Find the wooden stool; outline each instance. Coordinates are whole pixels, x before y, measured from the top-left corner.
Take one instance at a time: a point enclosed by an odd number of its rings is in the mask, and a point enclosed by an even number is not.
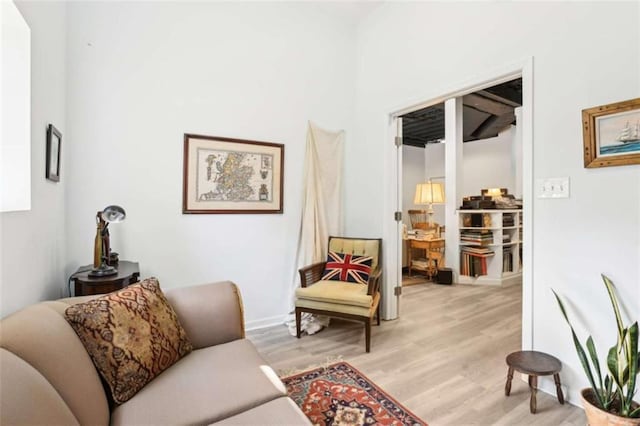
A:
[[[510,354],[506,357],[506,362],[509,368],[505,388],[505,395],[509,396],[511,388],[511,384],[514,370],[529,376],[528,381],[531,393],[530,404],[530,412],[536,414],[536,405],[537,377],[542,376],[553,375],[556,387],[557,398],[560,404],[564,404],[564,399],[562,391],[559,373],[562,367],[560,361],[556,358],[545,353],[534,351],[518,351]]]

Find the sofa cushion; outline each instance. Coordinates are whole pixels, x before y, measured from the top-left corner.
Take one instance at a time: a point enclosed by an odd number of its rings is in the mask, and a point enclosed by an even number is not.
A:
[[[232,342],[196,350],[180,360],[141,390],[134,398],[119,406],[112,412],[111,425],[147,424],[151,425],[208,424],[237,414],[272,400],[286,395],[286,389],[275,373],[259,355],[251,342],[245,339],[241,339]]]
[[[373,317],[379,304],[380,297],[380,293],[376,293],[373,299],[373,303],[370,307],[366,307],[333,303],[329,303],[305,299],[297,299],[295,303],[296,307],[323,311],[334,312],[367,317]]]
[[[310,421],[290,397],[281,397],[239,414],[214,423],[216,425],[236,425],[240,426],[253,425],[257,425],[266,426],[271,425],[275,426],[286,425],[312,425]]]
[[[86,302],[70,306],[65,312],[66,319],[74,329],[87,350],[98,370],[110,388],[115,403],[124,403],[158,375],[192,350],[192,346],[173,309],[168,303],[159,286],[157,279],[150,278],[120,290]]]
[[[2,384],[0,388],[0,424],[5,425],[79,425],[78,421],[60,395],[41,373],[22,359],[4,349],[0,349],[0,376]]]
[[[322,280],[327,280],[349,282],[367,284],[371,270],[372,256],[361,256],[337,252],[329,251]]]

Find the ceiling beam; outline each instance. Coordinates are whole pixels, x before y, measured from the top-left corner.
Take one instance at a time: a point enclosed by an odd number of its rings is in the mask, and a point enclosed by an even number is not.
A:
[[[515,119],[515,114],[512,112],[498,116],[491,116],[475,129],[471,136],[476,139],[483,139],[491,137],[494,137],[511,124]]]
[[[484,97],[480,96],[476,94],[471,94],[463,96],[463,104],[466,106],[471,107],[480,111],[489,113],[495,115],[501,115],[506,114],[513,110],[512,106]]]
[[[521,106],[521,101],[520,99],[520,103],[514,101],[508,98],[506,98],[490,92],[486,90],[482,90],[475,93],[477,93],[477,94],[487,98],[495,100],[495,101],[509,105],[515,108]]]
[[[522,80],[518,79],[510,82],[505,83],[485,89],[484,91],[489,92],[500,97],[511,101],[517,104],[517,106],[522,106]]]

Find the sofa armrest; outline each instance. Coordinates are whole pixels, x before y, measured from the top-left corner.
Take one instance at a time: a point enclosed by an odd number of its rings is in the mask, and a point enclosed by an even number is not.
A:
[[[326,264],[326,261],[321,261],[304,267],[299,270],[300,277],[301,281],[301,287],[306,287],[311,285],[318,281],[322,278]]]
[[[237,340],[245,337],[243,310],[240,292],[236,285],[229,281],[221,282],[189,287],[170,289],[165,292],[167,299],[174,309],[194,348],[198,349]]]

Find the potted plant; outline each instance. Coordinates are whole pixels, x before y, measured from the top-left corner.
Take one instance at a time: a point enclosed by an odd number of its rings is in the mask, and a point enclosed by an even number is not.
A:
[[[587,352],[580,342],[569,320],[563,303],[555,291],[553,291],[561,311],[571,330],[573,340],[578,356],[591,386],[582,390],[581,395],[589,426],[610,425],[626,425],[640,426],[640,405],[633,401],[640,367],[640,355],[638,351],[638,338],[639,330],[637,320],[629,327],[624,327],[621,317],[613,283],[608,277],[602,275],[605,286],[614,311],[617,327],[617,343],[609,349],[606,360],[608,372],[603,377],[595,345],[590,335],[586,342]]]

